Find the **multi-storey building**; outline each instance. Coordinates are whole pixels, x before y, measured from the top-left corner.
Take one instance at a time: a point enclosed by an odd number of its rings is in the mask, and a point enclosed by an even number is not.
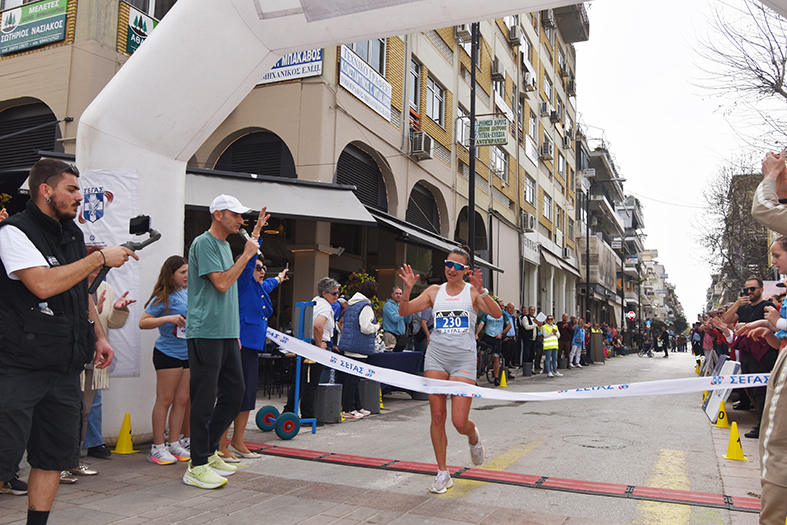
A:
[[[422,276],[419,288],[441,280],[445,255],[452,247],[468,241],[468,215],[475,216],[475,248],[489,288],[504,301],[526,306],[532,304],[547,313],[577,312],[575,282],[579,275],[576,181],[576,43],[589,39],[589,24],[585,8],[580,4],[552,10],[517,14],[481,23],[478,61],[471,64],[469,24],[286,55],[198,149],[187,166],[184,237],[186,245],[208,226],[207,207],[214,196],[226,192],[253,206],[267,205],[274,217],[264,232],[263,250],[271,272],[289,263],[293,278],[277,289],[277,326],[284,326],[287,308],[314,295],[315,281],[326,274],[342,280],[361,269],[379,279],[383,299],[397,281],[396,270],[407,262]],[[175,1],[63,0],[22,5],[19,0],[2,0],[4,29],[20,19],[7,14],[49,8],[54,22],[52,35],[37,39],[21,36],[0,46],[0,136],[15,135],[0,142],[1,191],[15,196],[8,208],[19,211],[25,198],[15,194],[30,167],[42,155],[74,158],[76,129],[86,107],[152,31]],[[478,119],[501,118],[504,144],[477,147],[475,166],[476,206],[468,210],[471,71],[476,73],[475,103]],[[143,368],[138,374],[149,384],[152,372]]]

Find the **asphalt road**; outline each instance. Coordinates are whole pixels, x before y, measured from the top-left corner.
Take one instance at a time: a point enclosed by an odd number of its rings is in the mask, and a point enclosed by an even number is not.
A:
[[[725,462],[714,445],[714,429],[701,409],[699,394],[539,402],[507,402],[474,399],[471,415],[483,437],[488,452],[484,468],[551,477],[727,494],[721,475]],[[655,524],[756,523],[756,517],[724,510],[536,489],[458,479],[443,498],[565,516],[602,522]],[[271,434],[249,427],[246,440],[313,450],[410,461],[434,463],[429,434],[429,412],[427,403],[398,394],[385,400],[391,410],[359,420],[324,426],[314,435],[304,430],[292,441],[282,442]],[[507,387],[514,391],[544,391],[695,376],[693,356],[685,353],[671,353],[669,358],[642,358],[632,355],[577,370],[563,370],[564,377],[551,379],[541,375],[523,379],[518,375]],[[338,483],[365,489],[376,489],[423,496],[433,478],[420,474],[384,471],[272,457],[253,461],[249,470],[290,479]],[[466,440],[449,425],[448,465],[471,466]],[[755,464],[742,464],[744,485],[750,481],[752,492],[759,492]],[[756,440],[742,439],[745,454],[756,450]],[[270,403],[281,408],[284,399]],[[741,434],[750,428],[742,425]]]

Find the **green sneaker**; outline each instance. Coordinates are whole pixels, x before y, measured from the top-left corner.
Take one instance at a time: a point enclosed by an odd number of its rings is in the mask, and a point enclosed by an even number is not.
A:
[[[191,461],[189,461],[187,470],[183,477],[183,481],[185,484],[205,489],[215,489],[227,484],[227,480],[223,477],[217,474],[208,464],[192,467]]]
[[[215,473],[225,477],[229,476],[233,474],[237,471],[237,466],[226,463],[219,455],[217,450],[216,452],[208,458],[208,465],[212,468]]]

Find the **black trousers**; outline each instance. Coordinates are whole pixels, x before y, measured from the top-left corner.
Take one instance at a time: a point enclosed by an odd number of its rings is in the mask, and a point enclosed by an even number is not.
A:
[[[307,364],[302,361],[301,368],[300,395],[299,402],[300,406],[301,418],[307,419],[315,417],[315,405],[316,393],[324,366],[318,363]],[[289,389],[287,403],[283,410],[286,412],[292,412],[297,414],[297,410],[294,406],[294,398],[295,386],[291,385]]]
[[[342,410],[345,412],[350,412],[361,409],[360,396],[358,388],[361,378],[358,376],[352,374],[340,373],[342,377],[342,383],[343,387],[342,392]]]
[[[505,360],[506,365],[513,368],[518,348],[517,339],[516,337],[506,338],[504,336],[502,344],[502,354]]]
[[[209,457],[218,449],[221,437],[230,425],[239,412],[245,388],[241,362],[240,350],[237,339],[187,339],[189,360],[191,408],[190,415],[191,445],[191,458],[193,467],[206,464]]]
[[[748,373],[753,374],[770,373],[778,357],[778,350],[770,348],[759,362],[752,354],[746,352],[741,352],[741,373],[746,374]],[[754,400],[758,413],[758,426],[762,418],[767,390],[767,386],[751,388],[746,389],[747,394]]]

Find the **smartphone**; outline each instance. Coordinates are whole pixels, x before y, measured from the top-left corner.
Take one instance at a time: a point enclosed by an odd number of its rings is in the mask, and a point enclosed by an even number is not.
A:
[[[740,295],[741,297],[746,296],[748,296],[748,289],[744,288],[743,288],[740,293]]]
[[[151,228],[150,223],[150,216],[146,215],[140,215],[130,219],[129,224],[129,234],[136,235],[141,235],[145,234],[149,232]]]
[[[287,262],[285,266],[285,270],[288,270],[289,268],[289,262]]]

